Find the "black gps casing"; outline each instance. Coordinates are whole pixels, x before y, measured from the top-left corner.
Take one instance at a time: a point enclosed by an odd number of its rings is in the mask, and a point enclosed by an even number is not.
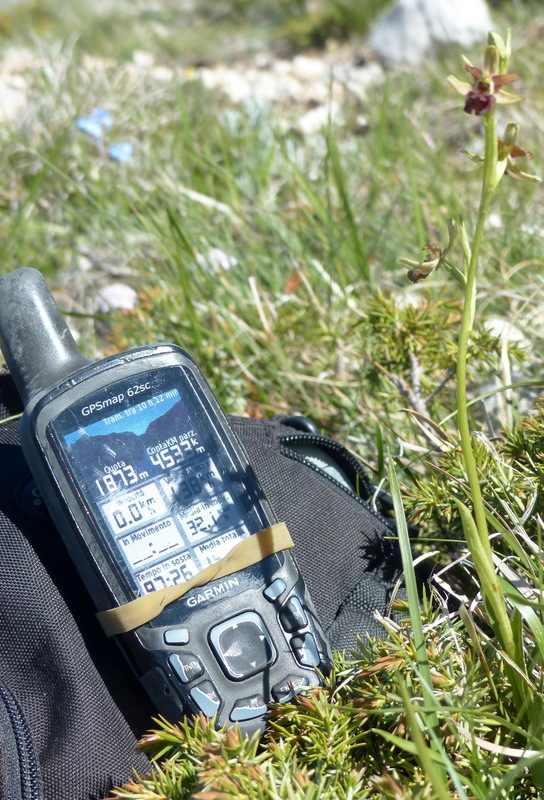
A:
[[[21,269],[0,278],[0,346],[26,407],[21,422],[21,441],[27,462],[76,567],[99,612],[128,602],[141,594],[185,579],[225,553],[237,540],[277,522],[240,444],[194,360],[178,346],[160,343],[136,348],[92,363],[82,357],[38,270]],[[197,587],[169,605],[152,621],[116,638],[159,713],[173,720],[200,712],[215,719],[217,726],[239,724],[245,733],[263,732],[268,703],[287,701],[306,687],[317,685],[330,666],[331,653],[296,563],[289,551],[282,551],[238,572]]]

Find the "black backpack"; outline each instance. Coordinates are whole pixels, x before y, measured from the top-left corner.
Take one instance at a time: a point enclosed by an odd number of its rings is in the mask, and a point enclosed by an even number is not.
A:
[[[30,476],[19,445],[17,415],[23,409],[9,374],[0,372],[0,800],[84,800],[106,796],[113,786],[127,782],[135,770],[145,774],[152,766],[134,745],[150,726],[154,710],[115,645],[105,637],[96,620],[92,603],[83,589]],[[378,510],[373,510],[373,488],[360,462],[337,441],[321,436],[307,418],[294,416],[265,421],[235,417],[229,418],[280,521],[286,522],[295,543],[294,553],[333,649],[353,649],[359,636],[384,634],[374,612],[388,615],[391,596],[402,572],[387,496],[378,500]]]

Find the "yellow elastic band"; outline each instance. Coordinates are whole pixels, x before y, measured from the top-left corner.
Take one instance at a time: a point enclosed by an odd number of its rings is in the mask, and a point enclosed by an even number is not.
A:
[[[294,544],[285,523],[277,523],[240,541],[221,559],[198,573],[188,581],[143,595],[121,606],[97,613],[97,618],[108,637],[133,630],[157,617],[166,606],[184,595],[193,588],[233,573],[252,565],[279,551],[292,548]]]

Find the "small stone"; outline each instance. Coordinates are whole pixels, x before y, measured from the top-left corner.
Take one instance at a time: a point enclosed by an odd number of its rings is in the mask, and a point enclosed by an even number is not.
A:
[[[143,69],[150,70],[155,64],[155,58],[153,54],[147,51],[135,50],[132,56],[133,63],[137,66]]]
[[[0,122],[4,123],[11,121],[16,120],[24,110],[27,103],[27,86],[26,82],[22,76],[2,76],[0,79],[0,95],[2,99],[0,106]]]
[[[14,122],[21,118],[28,106],[28,76],[31,70],[39,67],[39,62],[31,52],[20,48],[11,48],[4,51],[0,64],[0,123]]]
[[[506,319],[497,317],[493,317],[483,321],[483,327],[492,335],[498,338],[502,342],[514,342],[526,349],[530,349],[530,344],[523,332]]]
[[[221,249],[217,247],[211,247],[205,256],[197,251],[196,256],[197,264],[206,271],[212,274],[216,274],[222,270],[228,270],[239,263],[235,256],[230,256]]]
[[[501,230],[504,226],[504,222],[502,217],[499,213],[495,212],[491,212],[487,218],[487,223],[488,227],[495,230]]]
[[[293,59],[292,66],[292,73],[294,77],[302,81],[308,82],[321,81],[327,81],[329,69],[325,61],[321,58],[298,55]]]
[[[137,292],[131,287],[122,283],[114,283],[101,288],[97,300],[99,311],[106,312],[113,309],[132,310],[135,306],[137,301]]]
[[[149,71],[154,80],[160,82],[167,83],[173,81],[175,77],[175,71],[169,67],[160,65],[154,67]]]
[[[331,122],[336,125],[343,124],[344,120],[340,107],[337,103],[332,103],[328,105],[319,105],[303,114],[297,121],[296,126],[300,131],[306,135],[310,135],[325,130]]]
[[[248,100],[252,97],[252,88],[247,78],[247,73],[243,73],[238,70],[219,66],[217,67],[200,69],[197,73],[205,87],[212,90],[217,89],[223,91],[230,99],[233,103],[241,103]]]
[[[384,72],[382,66],[376,63],[370,63],[363,66],[355,66],[345,71],[345,75],[342,77],[342,81],[348,91],[360,100],[366,99],[369,88],[381,84],[384,78]]]

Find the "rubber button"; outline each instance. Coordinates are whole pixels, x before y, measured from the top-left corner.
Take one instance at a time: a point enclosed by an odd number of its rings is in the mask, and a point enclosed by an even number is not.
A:
[[[263,590],[263,594],[265,598],[273,602],[285,591],[286,585],[284,581],[278,578],[279,579],[274,580],[270,585]]]
[[[242,680],[263,670],[276,660],[276,652],[270,636],[261,617],[256,612],[244,612],[214,627],[210,632],[210,642],[221,667],[227,676],[234,680]]]
[[[176,653],[169,656],[169,663],[179,680],[185,684],[189,683],[203,674],[204,670],[203,666],[199,659],[194,655],[190,653]]]
[[[218,710],[221,704],[221,700],[213,684],[208,680],[191,689],[190,694],[197,707],[208,717],[212,717]]]
[[[188,643],[190,638],[188,628],[176,628],[165,631],[164,636],[164,640],[165,644],[173,646],[180,646],[184,645]]]
[[[307,617],[300,600],[296,597],[291,597],[282,608],[280,612],[280,622],[282,626],[286,631],[291,632],[304,628],[307,624]]]
[[[302,636],[294,637],[291,641],[291,646],[298,662],[302,665],[315,667],[319,666],[321,660],[314,637],[309,633]]]
[[[264,716],[267,710],[263,697],[260,695],[255,695],[250,697],[238,700],[234,705],[230,715],[231,721],[236,722],[244,721],[258,717]]]
[[[277,702],[287,702],[309,685],[309,680],[307,677],[295,675],[288,675],[285,679],[273,686],[272,691],[273,696]]]

